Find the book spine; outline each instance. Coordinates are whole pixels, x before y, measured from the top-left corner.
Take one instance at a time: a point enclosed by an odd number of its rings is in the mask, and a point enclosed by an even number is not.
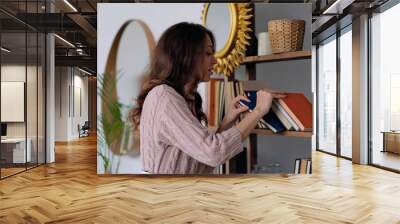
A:
[[[275,113],[279,120],[280,120],[287,130],[292,130],[292,127],[289,122],[286,118],[278,108],[275,101],[273,101],[272,106],[271,108],[274,113]]]
[[[312,172],[311,168],[312,170],[311,164],[311,160],[307,160],[307,171],[306,169],[307,174],[311,174]]]
[[[300,131],[300,129],[294,121],[285,110],[279,102],[278,100],[276,103],[276,104],[278,108],[283,114],[287,119],[291,125],[294,130],[296,131]]]
[[[294,170],[294,174],[299,174],[300,172],[300,159],[296,159],[295,161]]]
[[[216,104],[215,100],[216,90],[216,81],[215,79],[211,79],[209,83],[209,87],[210,89],[209,94],[210,92],[209,101],[209,126],[215,126],[215,116]]]
[[[293,120],[299,128],[302,131],[306,130],[305,129],[301,122],[300,121],[297,117],[284,101],[285,100],[279,99],[278,100],[279,102],[284,109]]]

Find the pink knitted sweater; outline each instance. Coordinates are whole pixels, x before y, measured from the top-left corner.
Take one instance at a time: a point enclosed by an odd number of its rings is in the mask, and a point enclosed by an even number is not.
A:
[[[234,126],[227,130],[220,133],[215,133],[202,125],[191,112],[184,98],[171,87],[167,85],[161,85],[152,89],[145,99],[140,120],[140,151],[142,160],[143,170],[153,174],[203,174],[212,173],[215,168],[243,150],[240,131]]]

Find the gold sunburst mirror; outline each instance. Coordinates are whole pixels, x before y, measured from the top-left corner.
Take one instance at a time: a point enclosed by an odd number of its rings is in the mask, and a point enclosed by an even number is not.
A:
[[[245,56],[245,52],[249,43],[251,28],[250,29],[251,22],[250,20],[252,16],[251,13],[250,3],[205,3],[202,12],[202,22],[205,27],[212,31],[215,36],[216,48],[215,56],[217,60],[217,63],[214,68],[215,72],[228,76],[233,73],[234,69],[238,67]]]

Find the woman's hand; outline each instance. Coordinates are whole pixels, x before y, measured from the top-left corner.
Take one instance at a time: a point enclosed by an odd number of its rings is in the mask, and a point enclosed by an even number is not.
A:
[[[234,125],[235,121],[238,119],[240,114],[244,112],[248,111],[249,108],[245,105],[240,104],[240,100],[248,101],[249,102],[250,101],[247,97],[243,96],[237,96],[232,100],[227,113],[221,123],[218,129],[218,132],[220,132],[228,129]]]
[[[249,110],[248,106],[240,104],[240,100],[243,100],[249,102],[251,101],[245,96],[239,95],[232,100],[228,110],[229,110],[226,116],[225,116],[228,123],[233,123],[238,119],[240,114]]]
[[[286,97],[285,93],[281,92],[274,91],[272,90],[265,89],[257,91],[257,100],[255,110],[257,110],[264,114],[268,113],[272,105],[272,102],[274,98],[282,98]]]
[[[286,97],[285,93],[268,90],[261,90],[257,92],[257,99],[256,106],[253,111],[252,113],[246,114],[248,115],[235,126],[240,130],[242,140],[246,139],[257,124],[258,121],[267,113],[268,113],[271,107],[273,99],[276,98],[282,98]]]

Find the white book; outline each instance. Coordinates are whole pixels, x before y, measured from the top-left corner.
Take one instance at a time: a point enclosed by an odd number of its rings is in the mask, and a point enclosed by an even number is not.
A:
[[[295,162],[294,170],[294,174],[299,174],[300,172],[300,159],[296,159]]]
[[[311,174],[312,173],[311,168],[311,160],[308,160],[307,163],[307,167],[306,172],[307,174]]]
[[[276,104],[278,108],[287,119],[291,125],[294,130],[296,131],[300,131],[300,128],[295,122],[289,115],[283,107],[278,103],[276,103]]]
[[[274,100],[271,107],[271,108],[281,122],[285,127],[288,130],[294,130],[294,129],[288,120],[282,112],[282,110],[281,112],[276,104],[277,104]]]

